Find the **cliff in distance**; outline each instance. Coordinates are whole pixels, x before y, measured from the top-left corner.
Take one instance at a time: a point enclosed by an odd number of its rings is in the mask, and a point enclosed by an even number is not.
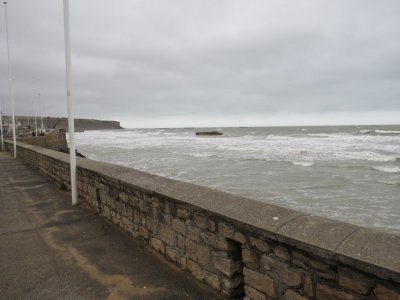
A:
[[[118,129],[123,129],[118,121],[103,120],[89,119],[75,119],[75,131],[95,130]],[[68,119],[64,117],[43,117],[43,126],[46,128],[60,129],[64,129],[68,132]],[[16,116],[17,125],[28,126],[29,123],[32,128],[34,121],[34,117],[30,116]],[[40,117],[37,117],[37,125],[39,129],[41,125]],[[3,116],[3,122],[5,118],[9,116]]]
[[[117,129],[124,129],[120,126],[120,122],[116,121],[105,120],[85,119],[75,119],[75,131],[96,130]],[[55,129],[64,129],[68,132],[68,122],[67,118],[59,118],[55,124]]]

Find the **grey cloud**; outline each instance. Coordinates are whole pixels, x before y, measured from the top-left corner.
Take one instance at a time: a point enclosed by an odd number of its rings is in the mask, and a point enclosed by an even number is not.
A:
[[[277,113],[317,114],[354,113],[377,111],[397,111],[400,119],[400,4],[397,0],[367,1],[243,1],[119,1],[115,3],[104,1],[71,1],[71,31],[72,37],[74,97],[77,116],[128,119],[151,119],[158,117],[170,120],[171,124],[186,117],[201,118],[208,114],[228,120],[250,119],[254,114],[268,116]],[[65,115],[65,79],[62,1],[9,1],[10,36],[15,81],[16,109],[20,114],[29,114],[32,110],[32,103],[38,88],[37,81],[39,77],[46,115]],[[0,96],[5,110],[9,109],[7,98],[5,47],[0,48]],[[4,41],[4,29],[0,36]]]

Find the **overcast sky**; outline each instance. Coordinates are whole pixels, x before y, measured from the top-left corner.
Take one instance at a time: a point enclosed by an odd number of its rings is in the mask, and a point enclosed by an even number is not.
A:
[[[272,1],[268,0],[211,0],[159,0],[124,0],[114,1],[92,0],[70,0],[73,83],[73,92],[76,117],[120,120],[127,127],[291,125],[400,123],[400,0],[395,0],[315,0]],[[33,104],[39,89],[42,95],[43,115],[66,116],[65,67],[62,0],[8,0],[8,11],[12,69],[14,79],[16,114],[21,115],[33,114]],[[0,98],[4,113],[10,113],[10,102],[8,98],[4,11],[0,19]]]

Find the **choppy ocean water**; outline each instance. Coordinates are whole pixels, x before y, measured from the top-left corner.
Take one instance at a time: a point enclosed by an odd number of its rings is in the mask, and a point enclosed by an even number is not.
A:
[[[272,127],[228,128],[207,128],[207,130],[218,130],[225,133],[221,136],[196,136],[194,132],[204,130],[200,128],[174,129],[133,129],[83,132],[76,135],[78,151],[92,159],[114,163],[179,180],[210,187],[261,201],[275,204],[330,218],[400,234],[400,125],[387,126]]]

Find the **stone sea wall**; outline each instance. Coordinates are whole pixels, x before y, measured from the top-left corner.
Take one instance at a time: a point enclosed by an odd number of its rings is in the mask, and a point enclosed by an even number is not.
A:
[[[79,200],[170,260],[192,274],[195,278],[208,284],[225,296],[249,299],[372,299],[387,300],[400,299],[400,236],[327,219],[210,189],[157,176],[117,165],[77,158],[77,171]],[[39,147],[18,143],[18,158],[36,167],[44,174],[52,178],[61,185],[68,188],[70,183],[68,155]],[[12,145],[8,142],[8,149],[12,152]]]
[[[66,150],[68,150],[68,145],[67,143],[65,130],[61,129],[55,129],[55,130],[43,136],[39,136],[35,137],[31,136],[25,137],[19,137],[18,136],[17,141],[27,144],[34,145],[50,149],[57,151]]]

